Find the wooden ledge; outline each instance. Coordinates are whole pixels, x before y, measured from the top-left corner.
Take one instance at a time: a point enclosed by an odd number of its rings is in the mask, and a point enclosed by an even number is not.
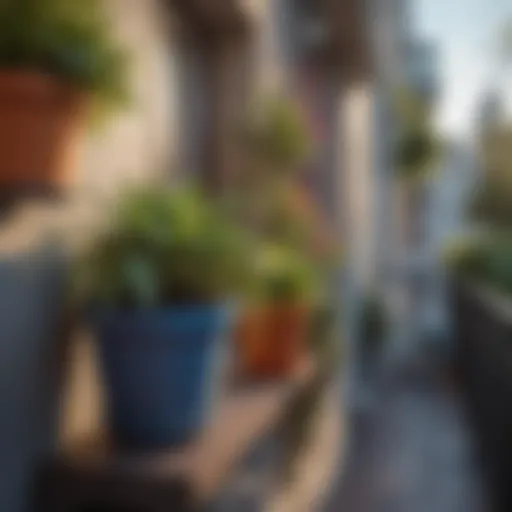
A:
[[[47,505],[38,507],[38,511],[60,510],[55,504],[60,499],[56,494],[75,493],[77,502],[85,498],[110,503],[126,500],[132,502],[167,493],[167,502],[171,510],[176,500],[180,500],[181,506],[186,510],[184,503],[205,503],[213,500],[228,479],[229,475],[260,440],[279,426],[287,413],[289,403],[312,379],[315,373],[313,364],[307,360],[288,381],[255,385],[245,384],[233,385],[217,407],[217,412],[211,423],[197,439],[188,445],[169,451],[150,454],[123,454],[115,451],[101,434],[77,442],[44,468],[38,488],[38,497]]]

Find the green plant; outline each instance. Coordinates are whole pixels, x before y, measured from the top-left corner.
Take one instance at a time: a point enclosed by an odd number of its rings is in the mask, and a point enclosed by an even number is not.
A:
[[[484,224],[498,228],[512,228],[512,203],[510,199],[512,192],[512,184],[509,179],[504,179],[498,176],[486,176],[483,181],[475,192],[470,204],[470,214],[473,219]]]
[[[342,257],[341,248],[336,239],[334,232],[331,228],[323,210],[316,203],[308,191],[300,187],[291,185],[281,188],[281,192],[275,195],[274,200],[270,202],[265,224],[265,234],[266,239],[276,244],[288,247],[300,253],[312,263],[320,271],[330,272],[339,267]]]
[[[476,277],[483,276],[486,271],[487,245],[486,240],[473,237],[465,240],[457,240],[448,247],[445,252],[445,261],[448,266],[457,276],[466,277]]]
[[[512,208],[510,198],[512,191],[512,126],[506,123],[498,122],[487,127],[481,137],[480,146],[481,153],[480,163],[484,172],[472,199],[470,213],[474,219],[483,224],[497,228],[512,228]]]
[[[251,239],[231,224],[225,216],[196,190],[167,191],[163,190],[145,190],[127,194],[122,198],[108,230],[99,237],[84,262],[79,275],[79,290],[85,300],[123,308],[153,308],[172,303],[207,303],[228,297],[239,290],[247,281],[251,267]]]
[[[0,0],[0,68],[34,70],[55,75],[79,88],[89,92],[104,106],[117,106],[127,101],[126,76],[126,68],[127,60],[125,52],[113,39],[108,21],[99,0]]]
[[[433,167],[439,148],[432,126],[430,105],[410,90],[399,90],[395,98],[395,108],[399,125],[399,131],[394,153],[395,162],[399,175],[404,178],[415,178],[422,177]]]
[[[313,265],[302,256],[299,252],[282,245],[267,245],[261,251],[257,263],[257,278],[256,283],[257,295],[266,301],[277,302],[309,302],[315,299],[318,293],[319,282]]]
[[[446,262],[456,277],[470,280],[483,284],[508,295],[512,294],[512,234],[504,232],[495,232],[473,237],[465,240],[460,240],[449,248],[446,255]]]
[[[432,165],[435,149],[435,145],[431,135],[426,130],[418,129],[411,129],[407,131],[404,130],[396,147],[395,159],[401,176],[406,178],[420,175],[428,170]]]
[[[245,133],[246,144],[252,156],[265,167],[282,172],[294,169],[306,159],[309,153],[309,137],[304,123],[295,104],[290,99],[283,97],[276,97],[267,100],[260,104],[250,122]]]

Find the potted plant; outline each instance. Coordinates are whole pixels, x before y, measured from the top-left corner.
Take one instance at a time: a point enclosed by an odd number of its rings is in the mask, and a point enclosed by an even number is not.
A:
[[[237,200],[237,211],[236,215],[258,232],[265,231],[268,216],[273,210],[282,193],[282,189],[287,187],[297,176],[297,172],[301,170],[310,153],[310,147],[308,133],[300,111],[292,99],[281,95],[266,98],[256,103],[251,114],[244,122],[240,136],[240,143],[246,157],[246,166],[237,178],[236,196]]]
[[[247,123],[243,141],[244,147],[249,157],[249,174],[241,189],[242,202],[239,217],[247,221],[263,242],[257,273],[256,300],[250,300],[241,318],[238,340],[242,373],[249,377],[264,378],[268,377],[275,378],[285,377],[292,373],[305,353],[311,313],[318,282],[313,261],[327,248],[323,234],[318,233],[316,218],[308,204],[303,201],[308,194],[299,184],[299,174],[311,151],[310,137],[302,115],[298,107],[291,98],[281,95],[277,95],[260,102]],[[316,255],[311,245],[322,246]]]
[[[99,237],[86,260],[79,279],[81,292],[91,311],[92,324],[99,346],[104,376],[107,386],[110,424],[114,440],[122,446],[145,449],[185,442],[199,431],[208,417],[212,399],[219,385],[218,361],[231,323],[231,312],[227,302],[241,282],[247,259],[243,251],[249,247],[244,236],[236,229],[198,192],[192,190],[171,192],[148,190],[127,195],[122,201],[107,232]]]
[[[306,354],[311,311],[315,300],[316,278],[313,268],[299,253],[282,246],[270,246],[263,250],[259,261],[255,303],[246,309],[240,328],[239,339],[239,352],[243,375],[253,378],[282,378],[291,375]]]
[[[0,6],[0,24],[2,28],[0,35],[0,186],[4,193],[46,190],[58,188],[67,182],[72,168],[75,147],[85,123],[86,115],[95,106],[116,106],[126,100],[125,77],[125,55],[110,35],[110,27],[97,0],[4,0]]]
[[[259,166],[261,170],[281,173],[296,171],[307,158],[310,150],[309,135],[298,107],[290,98],[278,95],[259,102],[245,129],[244,136],[244,142],[248,152],[252,158]]]

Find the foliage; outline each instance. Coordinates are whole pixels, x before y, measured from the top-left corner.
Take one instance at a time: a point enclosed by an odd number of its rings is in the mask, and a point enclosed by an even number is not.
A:
[[[399,134],[395,149],[395,162],[400,176],[406,178],[422,177],[433,167],[439,148],[431,123],[431,107],[418,96],[409,91],[403,90],[396,94],[395,107],[399,122]]]
[[[266,99],[258,105],[246,126],[244,144],[256,169],[254,180],[244,191],[244,199],[239,217],[257,219],[250,224],[264,243],[259,253],[256,272],[255,295],[265,301],[306,302],[314,299],[320,288],[320,266],[330,258],[334,260],[332,244],[328,248],[324,239],[320,247],[318,232],[319,224],[310,207],[306,208],[299,198],[296,176],[292,171],[300,170],[300,164],[306,161],[310,151],[310,137],[298,108],[291,99],[281,96]]]
[[[512,184],[507,180],[503,180],[496,177],[485,177],[484,180],[480,185],[471,201],[471,214],[474,219],[491,226],[502,228],[512,228]]]
[[[432,167],[435,144],[431,136],[427,131],[419,129],[412,129],[414,130],[402,133],[399,143],[398,142],[395,156],[400,174],[403,178],[421,176]]]
[[[317,294],[319,282],[314,266],[297,251],[283,245],[266,245],[260,250],[256,270],[257,275],[256,288],[256,295],[266,301],[289,302],[307,302],[313,300]]]
[[[470,237],[472,238],[458,240],[449,247],[446,252],[445,259],[448,266],[457,276],[476,278],[485,275],[487,249],[488,241],[484,238]]]
[[[495,122],[489,123],[481,135],[480,146],[482,152],[481,159],[484,169],[487,174],[499,174],[512,176],[512,152],[511,148],[512,138],[512,126],[498,118]]]
[[[291,99],[281,96],[274,96],[258,104],[255,110],[245,126],[244,143],[249,155],[252,166],[249,180],[244,182],[242,189],[237,190],[237,197],[242,199],[237,202],[237,218],[246,219],[250,225],[268,245],[286,247],[289,253],[300,254],[320,265],[336,258],[332,240],[327,241],[323,222],[309,197],[309,192],[300,189],[296,174],[289,171],[297,171],[310,153],[310,137],[298,108]],[[291,286],[289,276],[282,275],[282,279],[288,281],[286,287]]]
[[[482,136],[481,145],[481,163],[483,170],[483,178],[475,192],[471,205],[471,213],[475,220],[494,227],[507,228],[512,227],[512,203],[510,199],[512,195],[512,126],[499,123],[495,126],[490,126]]]
[[[336,242],[333,230],[329,229],[327,217],[310,197],[309,192],[298,186],[289,186],[280,193],[276,195],[275,200],[270,206],[267,220],[266,231],[267,238],[290,247],[300,252],[321,268],[332,269],[341,261],[341,251],[339,246]]]
[[[126,79],[126,54],[111,36],[110,26],[99,0],[0,0],[0,67],[12,69],[27,69],[55,75],[92,94],[104,106],[118,106],[127,100]]]
[[[119,204],[109,229],[99,237],[85,261],[80,276],[80,290],[86,300],[124,308],[153,308],[175,303],[206,303],[224,298],[244,285],[250,273],[251,240],[236,228],[210,203],[199,192],[192,190],[165,191],[148,189],[127,194]]]
[[[493,232],[463,240],[460,240],[447,251],[446,259],[449,266],[456,276],[481,283],[507,294],[512,294],[512,234],[505,232]]]
[[[249,122],[245,134],[245,138],[249,151],[255,159],[265,167],[282,172],[292,170],[302,163],[307,157],[309,152],[309,137],[304,123],[297,107],[290,99],[283,97],[276,97],[268,99],[258,106],[253,117]]]

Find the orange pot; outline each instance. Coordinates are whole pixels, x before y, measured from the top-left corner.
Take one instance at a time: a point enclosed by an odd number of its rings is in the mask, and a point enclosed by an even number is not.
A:
[[[83,132],[87,110],[86,95],[78,90],[50,75],[27,71],[0,71],[0,188],[1,192],[59,188],[68,183],[74,164],[77,146]]]
[[[281,378],[291,375],[305,356],[309,322],[309,310],[306,306],[281,304],[269,305],[247,311],[241,321],[238,337],[238,345],[239,359],[242,372],[245,376],[253,378]]]

